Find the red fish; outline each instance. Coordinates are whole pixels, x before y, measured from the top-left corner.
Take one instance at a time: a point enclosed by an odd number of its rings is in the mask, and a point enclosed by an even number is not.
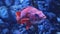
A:
[[[47,17],[42,13],[44,12],[40,11],[37,9],[33,7],[30,6],[26,8],[20,12],[16,12],[16,18],[18,22],[18,23],[22,24],[26,24],[26,29],[28,30],[32,23],[31,24],[30,19],[36,20],[35,19],[35,14],[37,14],[38,15],[40,19],[45,19]]]

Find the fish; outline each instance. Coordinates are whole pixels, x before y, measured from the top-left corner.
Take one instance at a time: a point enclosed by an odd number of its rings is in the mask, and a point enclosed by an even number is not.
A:
[[[31,22],[30,18],[31,19],[34,21],[35,19],[36,21],[36,16],[34,15],[38,15],[40,17],[37,19],[46,19],[47,18],[43,12],[33,7],[29,6],[27,7],[21,11],[16,12],[16,19],[19,24],[26,24],[26,29],[28,30],[30,27],[34,22]]]

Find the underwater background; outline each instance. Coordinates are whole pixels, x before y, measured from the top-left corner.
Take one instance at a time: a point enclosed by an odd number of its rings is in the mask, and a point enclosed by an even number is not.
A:
[[[60,34],[60,0],[0,0],[0,34],[56,34]],[[22,10],[28,6],[32,6],[38,9],[39,10],[43,11],[43,12],[47,17],[47,19],[40,24],[38,26],[38,32],[36,33],[36,31],[35,31],[33,26],[32,25],[28,31],[25,29],[25,25],[23,25],[17,24],[16,17],[15,13]]]

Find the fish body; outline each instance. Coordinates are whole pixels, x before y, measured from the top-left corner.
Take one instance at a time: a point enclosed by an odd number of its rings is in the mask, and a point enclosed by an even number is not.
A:
[[[16,13],[16,18],[18,23],[22,24],[26,24],[26,29],[30,29],[28,28],[30,27],[32,23],[30,21],[30,19],[35,20],[36,20],[36,16],[34,15],[38,15],[39,17],[39,19],[45,19],[47,17],[42,13],[44,12],[40,11],[37,9],[33,7],[30,6],[26,8],[21,11],[17,12]]]

